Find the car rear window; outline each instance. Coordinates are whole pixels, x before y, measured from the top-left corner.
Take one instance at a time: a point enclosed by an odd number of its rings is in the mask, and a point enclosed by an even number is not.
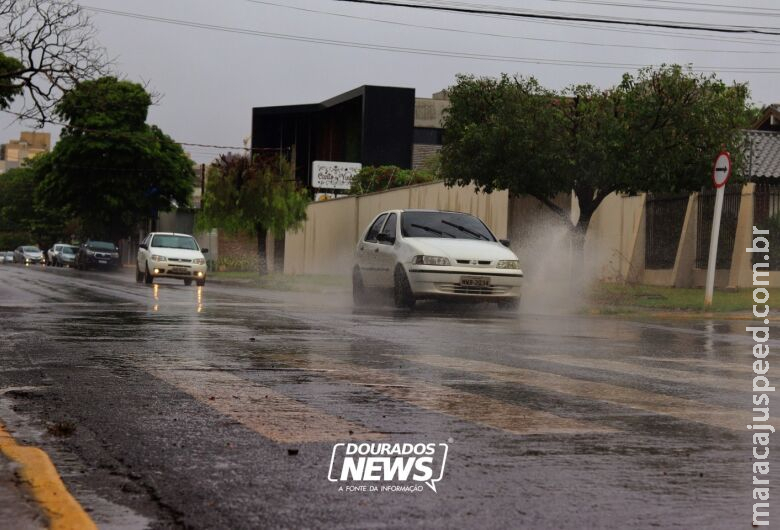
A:
[[[401,230],[404,237],[450,238],[461,239],[472,239],[490,241],[497,241],[493,235],[481,220],[468,214],[452,212],[422,211],[402,212],[401,219]]]

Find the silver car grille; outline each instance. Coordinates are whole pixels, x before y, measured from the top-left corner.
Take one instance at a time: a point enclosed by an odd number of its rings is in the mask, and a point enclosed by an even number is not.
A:
[[[193,261],[190,259],[186,259],[172,258],[168,258],[169,263],[170,262],[186,263],[190,263]]]
[[[486,295],[499,295],[507,293],[508,288],[504,286],[465,286],[458,284],[438,284],[437,288],[444,293],[459,294]]]
[[[465,259],[459,259],[457,260],[456,260],[458,264],[487,266],[493,263],[489,260]]]

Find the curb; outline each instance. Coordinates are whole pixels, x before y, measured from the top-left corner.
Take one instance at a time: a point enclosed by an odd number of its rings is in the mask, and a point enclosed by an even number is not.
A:
[[[43,510],[49,521],[49,528],[53,530],[97,530],[97,526],[76,500],[68,491],[55,467],[46,453],[37,447],[19,445],[13,437],[0,425],[0,450],[6,457],[20,465],[19,475],[21,480],[27,487],[36,501]]]

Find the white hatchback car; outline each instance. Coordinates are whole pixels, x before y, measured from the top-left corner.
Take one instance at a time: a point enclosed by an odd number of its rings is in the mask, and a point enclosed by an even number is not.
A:
[[[207,269],[206,261],[204,255],[209,250],[200,248],[194,237],[186,234],[152,232],[140,243],[137,255],[137,268],[136,281],[152,284],[155,278],[168,278],[183,279],[186,286],[191,284],[193,280],[200,286],[205,285]]]
[[[465,213],[431,210],[392,210],[379,214],[365,229],[357,245],[352,276],[353,297],[356,304],[365,303],[369,290],[392,289],[396,307],[413,307],[417,299],[427,298],[455,298],[485,301],[495,301],[505,308],[517,307],[523,275],[517,256],[508,248],[508,241],[499,241],[480,219]]]

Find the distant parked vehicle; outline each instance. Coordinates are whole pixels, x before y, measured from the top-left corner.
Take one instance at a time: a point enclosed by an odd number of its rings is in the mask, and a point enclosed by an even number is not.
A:
[[[2,251],[4,252],[0,252],[0,263],[5,264],[9,263],[13,263],[14,259],[14,252],[12,251]]]
[[[195,239],[191,235],[172,233],[151,233],[141,242],[137,255],[137,262],[136,281],[149,284],[153,283],[154,279],[164,277],[182,279],[185,285],[190,285],[194,279],[198,286],[205,285],[207,268],[204,255],[209,249],[201,249]]]
[[[59,267],[68,266],[74,266],[76,254],[78,250],[78,247],[73,245],[58,243],[53,246],[52,248],[47,251],[48,260],[50,265]]]
[[[76,268],[80,270],[86,270],[93,268],[115,269],[120,266],[118,249],[114,243],[102,241],[88,240],[79,247],[75,255],[74,263]]]
[[[61,243],[56,243],[46,252],[47,262],[53,266],[73,265],[76,251],[79,248],[72,245]],[[62,256],[64,252],[68,252],[66,256]]]
[[[43,252],[36,246],[20,246],[14,251],[13,258],[13,263],[30,264],[42,264],[44,260]]]

